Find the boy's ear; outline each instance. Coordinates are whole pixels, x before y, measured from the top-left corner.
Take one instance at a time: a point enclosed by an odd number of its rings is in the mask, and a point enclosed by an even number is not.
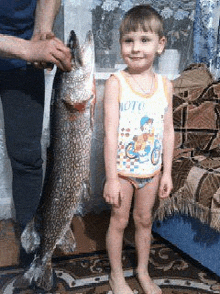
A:
[[[167,42],[167,40],[165,36],[161,37],[163,38],[160,38],[157,52],[159,55],[163,53],[165,46]]]

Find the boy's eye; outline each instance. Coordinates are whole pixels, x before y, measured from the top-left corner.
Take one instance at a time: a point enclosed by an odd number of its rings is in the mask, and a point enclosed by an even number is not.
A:
[[[144,43],[149,42],[149,39],[144,37],[143,39],[142,37],[142,42]]]
[[[126,43],[130,43],[134,41],[130,38],[128,38],[123,41]]]

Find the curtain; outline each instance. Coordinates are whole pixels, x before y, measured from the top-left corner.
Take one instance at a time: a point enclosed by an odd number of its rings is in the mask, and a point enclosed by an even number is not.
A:
[[[216,79],[220,78],[220,0],[196,0],[196,9],[194,25],[194,61],[197,63],[205,63]]]

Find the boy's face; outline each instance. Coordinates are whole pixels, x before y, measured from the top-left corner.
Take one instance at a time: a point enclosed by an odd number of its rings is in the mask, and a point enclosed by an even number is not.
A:
[[[165,37],[160,38],[156,33],[150,31],[146,32],[140,30],[136,32],[130,32],[123,35],[121,39],[121,54],[124,61],[130,69],[137,70],[142,70],[150,68],[153,64],[156,54],[161,54],[164,48],[165,44]]]

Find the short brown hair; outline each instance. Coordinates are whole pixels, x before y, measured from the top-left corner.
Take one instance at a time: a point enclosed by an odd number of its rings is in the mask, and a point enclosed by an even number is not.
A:
[[[142,4],[144,5],[139,5],[135,6],[128,11],[126,13],[124,17],[120,26],[119,32],[120,34],[120,41],[124,34],[131,32],[134,32],[140,30],[140,29],[146,32],[149,31],[156,33],[161,39],[164,35],[163,22],[163,20],[159,13],[153,8],[149,5],[145,4],[147,5]]]

